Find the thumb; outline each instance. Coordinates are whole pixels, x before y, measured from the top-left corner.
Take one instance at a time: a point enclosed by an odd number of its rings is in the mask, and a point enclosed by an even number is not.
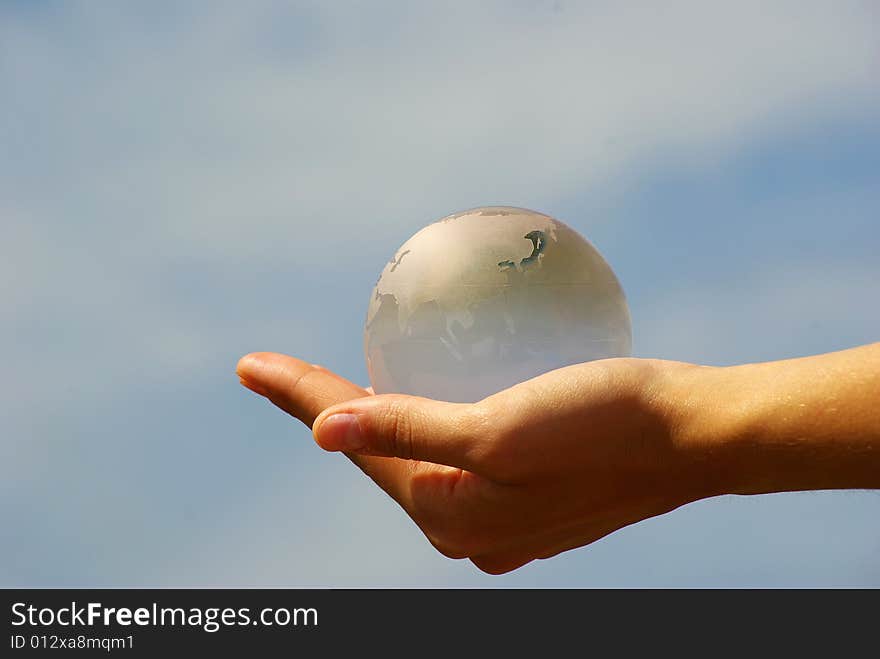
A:
[[[327,408],[316,419],[313,426],[314,439],[325,450],[340,451],[426,461],[476,471],[478,459],[489,439],[482,416],[474,405],[439,401],[421,397],[393,394],[385,394],[356,399]]]

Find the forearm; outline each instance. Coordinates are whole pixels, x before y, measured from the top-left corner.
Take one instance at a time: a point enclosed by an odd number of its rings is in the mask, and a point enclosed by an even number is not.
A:
[[[690,397],[688,435],[690,444],[702,458],[696,463],[713,482],[705,485],[718,489],[713,494],[750,494],[803,490],[880,488],[880,342],[843,351],[796,359],[723,368],[696,369],[692,377],[702,380],[703,386],[690,391],[705,391],[702,398]]]

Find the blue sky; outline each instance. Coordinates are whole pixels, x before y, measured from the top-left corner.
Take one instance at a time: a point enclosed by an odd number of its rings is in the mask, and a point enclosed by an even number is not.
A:
[[[233,370],[239,355],[269,349],[316,361],[366,385],[361,333],[368,297],[377,274],[398,246],[425,224],[458,210],[488,204],[518,205],[554,215],[590,238],[615,269],[631,304],[635,354],[721,365],[806,355],[876,341],[880,335],[880,49],[876,7],[866,2],[672,3],[662,11],[647,3],[506,2],[472,3],[64,3],[0,4],[0,340],[8,348],[0,397],[0,583],[7,586],[880,586],[880,493],[849,491],[717,498],[629,527],[595,544],[496,578],[436,553],[400,509],[344,459],[315,448],[308,430],[239,386]]]

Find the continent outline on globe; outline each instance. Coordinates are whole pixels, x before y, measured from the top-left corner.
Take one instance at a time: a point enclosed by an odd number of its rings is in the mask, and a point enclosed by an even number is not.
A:
[[[370,381],[376,393],[397,392],[468,403],[546,371],[582,361],[631,354],[631,322],[624,292],[614,272],[594,245],[568,225],[548,215],[524,208],[491,206],[475,208],[449,215],[420,229],[396,251],[380,273],[369,302],[364,329],[364,349]]]

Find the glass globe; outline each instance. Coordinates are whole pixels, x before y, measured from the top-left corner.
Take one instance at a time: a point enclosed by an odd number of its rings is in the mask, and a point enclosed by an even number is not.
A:
[[[366,315],[364,347],[369,378],[375,393],[402,393],[455,402],[473,402],[535,376],[560,367],[591,360],[631,355],[631,319],[623,290],[612,269],[592,244],[565,223],[532,210],[509,207],[481,207],[450,215],[423,228],[403,244],[385,266],[373,290]]]

